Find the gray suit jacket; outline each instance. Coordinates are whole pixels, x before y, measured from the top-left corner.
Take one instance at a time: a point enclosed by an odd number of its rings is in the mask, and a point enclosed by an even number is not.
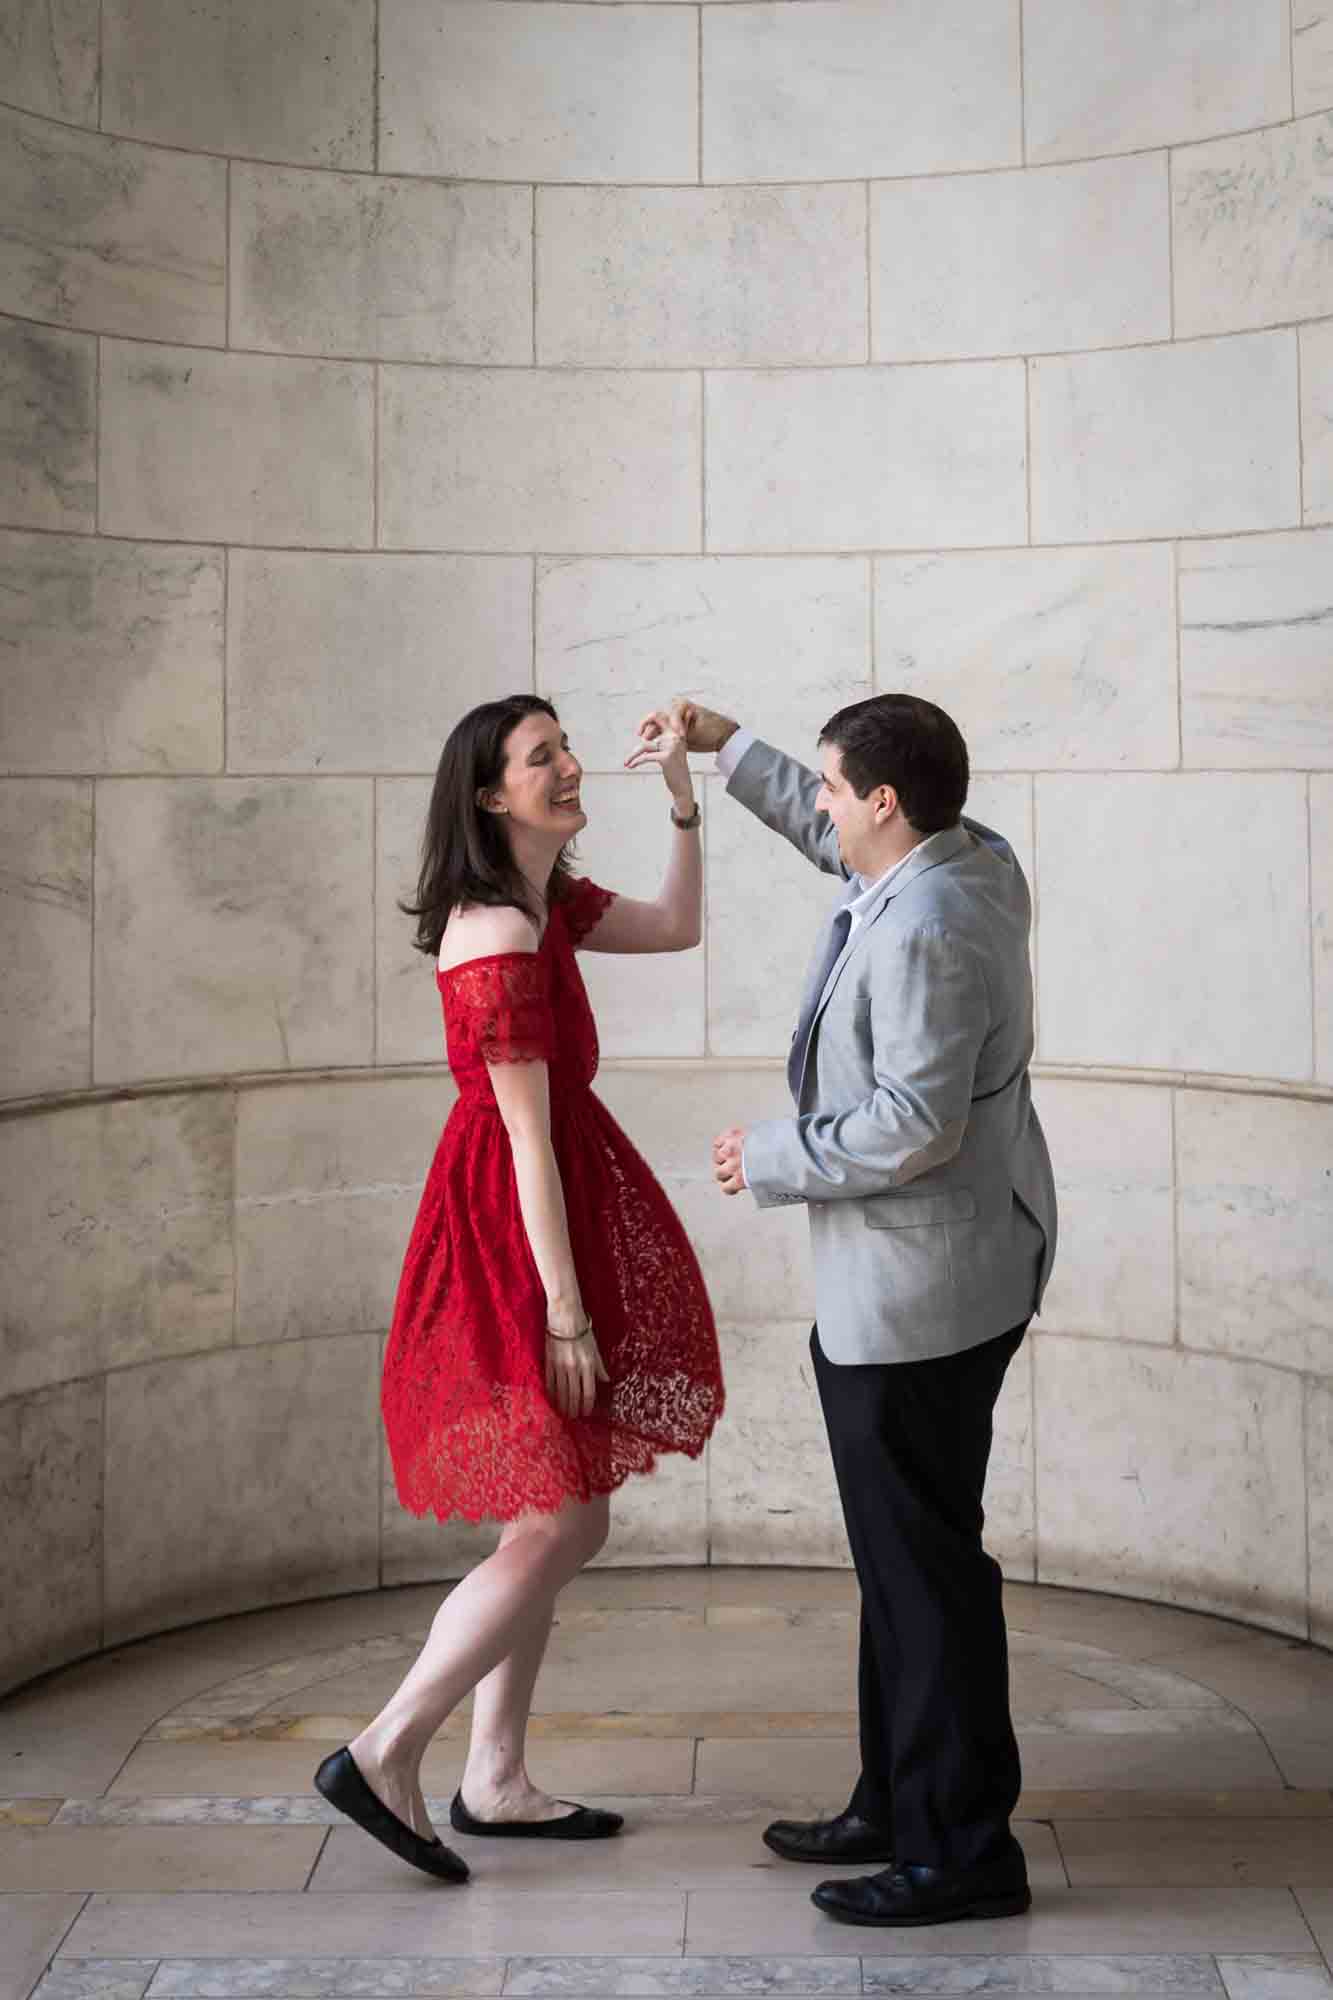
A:
[[[1056,1203],[1049,1154],[1030,1097],[1028,1069],[1033,1043],[1029,888],[1010,847],[1000,836],[966,818],[922,842],[886,885],[825,978],[830,932],[821,935],[788,1063],[797,1116],[750,1127],[745,1138],[746,1179],[761,1207],[801,1201],[809,1205],[820,1343],[830,1360],[843,1364],[904,1361],[961,1352],[1013,1327],[1038,1309],[1055,1251]],[[819,868],[846,878],[833,826],[813,805],[820,781],[815,773],[761,741],[754,742],[729,780],[728,791]]]

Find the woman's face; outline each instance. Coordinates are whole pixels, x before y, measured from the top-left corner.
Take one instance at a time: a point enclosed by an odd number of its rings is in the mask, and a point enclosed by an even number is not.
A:
[[[512,831],[523,830],[565,843],[588,823],[579,797],[582,770],[558,722],[538,711],[517,723],[505,740],[505,762],[500,785],[487,798],[493,810],[503,806]]]

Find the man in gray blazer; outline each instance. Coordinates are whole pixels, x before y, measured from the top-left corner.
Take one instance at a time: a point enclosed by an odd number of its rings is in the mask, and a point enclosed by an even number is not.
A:
[[[796,1116],[721,1133],[714,1147],[715,1176],[728,1195],[748,1187],[760,1207],[807,1203],[814,1257],[817,1318],[810,1345],[862,1601],[859,1682],[861,1776],[847,1809],[829,1820],[774,1822],[764,1839],[776,1853],[799,1862],[887,1862],[881,1873],[820,1883],[813,1900],[832,1917],[859,1924],[904,1925],[1022,1913],[1030,1904],[1024,1857],[1008,1826],[1021,1778],[1011,1719],[999,1566],[982,1550],[982,1498],[996,1397],[1049,1276],[1056,1236],[1055,1192],[1046,1145],[1030,1099],[1028,1068],[1033,1046],[1029,890],[1010,846],[998,835],[961,815],[968,784],[967,750],[955,723],[934,705],[908,695],[880,695],[840,710],[821,731],[819,775],[713,712],[687,706],[690,749],[718,751],[730,794],[846,888],[817,946],[787,1064]]]

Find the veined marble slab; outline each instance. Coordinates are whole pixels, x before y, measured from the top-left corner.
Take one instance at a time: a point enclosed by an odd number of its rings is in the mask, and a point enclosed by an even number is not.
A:
[[[1216,333],[1320,317],[1333,311],[1333,112],[1274,128],[1175,151],[1172,161],[1172,231],[1176,337]]]
[[[155,1959],[73,1959],[55,1964],[35,1989],[32,2000],[140,2000],[157,1967]]]
[[[1184,542],[1179,549],[1180,656],[1183,760],[1187,766],[1304,769],[1333,766],[1333,530]]]
[[[282,2000],[383,2000],[383,1996],[404,1995],[420,1996],[497,1995],[501,1990],[506,1961],[496,1957],[412,1957],[352,1958],[285,1957],[281,1958],[169,1959],[162,1961],[149,1989],[153,2000],[233,2000],[258,2000],[258,1996],[282,1996]]]
[[[1224,1989],[1213,1958],[1202,1954],[1149,1954],[1137,1955],[967,1954],[958,1956],[898,1957],[863,1961],[863,1992],[869,1995],[1007,1993],[1018,1994],[1219,1993]]]
[[[859,1959],[852,1957],[761,1957],[721,1956],[672,1959],[663,1957],[613,1958],[527,1957],[510,1960],[504,1989],[506,1996],[605,1995],[668,1996],[754,1994],[796,1994],[804,1996],[861,1992]]]
[[[1216,1961],[1231,2000],[1326,2000],[1333,1991],[1333,1980],[1323,1960],[1315,1955],[1293,1956],[1282,1954],[1252,1954],[1240,1956],[1223,1956]]]

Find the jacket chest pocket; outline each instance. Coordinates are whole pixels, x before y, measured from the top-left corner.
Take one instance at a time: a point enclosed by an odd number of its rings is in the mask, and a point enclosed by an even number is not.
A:
[[[976,1198],[970,1189],[960,1188],[927,1193],[897,1193],[868,1197],[863,1202],[863,1219],[867,1227],[885,1229],[925,1226],[974,1218],[977,1212]]]

